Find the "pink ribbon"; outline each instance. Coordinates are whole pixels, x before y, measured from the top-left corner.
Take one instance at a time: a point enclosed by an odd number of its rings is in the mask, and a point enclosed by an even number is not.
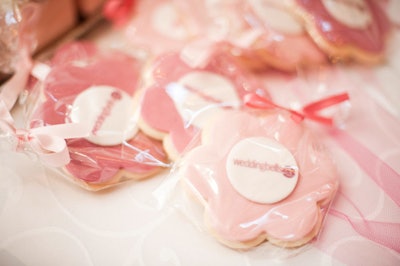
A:
[[[352,219],[351,217],[340,211],[332,208],[329,210],[329,214],[339,218],[347,221],[356,232],[364,237],[373,241],[396,251],[396,252],[400,252],[400,223],[383,222],[367,220],[362,213],[358,207],[345,195],[339,191],[339,196],[347,201],[356,211],[359,215],[360,219]]]
[[[376,183],[380,187],[386,192],[399,207],[400,205],[400,174],[396,172],[393,168],[386,163],[380,159],[369,150],[353,138],[348,134],[338,130],[334,130],[336,131],[331,132],[331,135],[340,146],[349,153],[360,166]],[[379,169],[379,172],[376,170]]]
[[[381,160],[370,151],[354,139],[347,133],[340,130],[333,130],[330,134],[342,148],[348,152],[360,166],[394,201],[398,205],[400,205],[400,175],[392,168],[387,164]],[[366,238],[398,252],[400,252],[400,225],[397,223],[391,223],[367,220],[353,202],[342,193],[340,191],[338,196],[346,200],[357,212],[360,216],[361,220],[356,220],[338,210],[331,208],[328,213],[340,219],[347,221],[356,232]],[[254,93],[245,95],[244,101],[247,106],[255,108],[266,109],[279,108],[290,112],[296,121],[300,121],[307,118],[326,125],[334,125],[334,119],[330,117],[326,117],[319,114],[321,110],[350,99],[347,93],[335,95],[310,104],[304,107],[302,112],[297,112],[278,105],[269,100]],[[377,173],[376,169],[380,169],[380,174]]]
[[[35,153],[42,162],[48,166],[53,167],[58,167],[63,166],[69,163],[70,157],[65,139],[84,137],[88,135],[90,131],[90,129],[83,125],[78,123],[62,124],[28,129],[17,129],[4,101],[0,98],[0,128],[6,133],[12,136],[17,140],[16,147],[15,147],[17,151],[24,151],[29,150]]]
[[[357,162],[360,167],[399,207],[400,205],[400,174],[395,171],[390,165],[383,161],[366,147],[360,143],[349,134],[340,130],[332,130],[330,135],[341,147],[344,150]],[[342,193],[340,192],[338,196],[344,199],[357,211],[360,216],[361,220],[357,220],[353,219],[344,213],[332,208],[329,211],[330,214],[347,221],[356,232],[368,239],[400,253],[400,223],[395,223],[383,222],[367,220],[353,202]]]
[[[292,114],[292,117],[295,121],[300,122],[304,119],[307,118],[320,123],[328,125],[334,125],[334,119],[331,117],[327,117],[320,114],[319,112],[327,108],[343,102],[349,100],[349,94],[345,93],[334,95],[320,100],[307,105],[303,108],[302,112],[298,112],[278,105],[274,103],[270,100],[266,98],[255,93],[249,93],[244,96],[244,101],[245,105],[253,108],[264,109],[271,109],[276,108],[288,111]]]

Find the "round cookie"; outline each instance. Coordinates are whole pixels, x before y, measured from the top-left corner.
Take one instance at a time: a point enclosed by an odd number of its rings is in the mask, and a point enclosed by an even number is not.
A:
[[[211,117],[228,109],[240,108],[242,104],[241,99],[246,92],[260,90],[265,95],[266,93],[258,83],[236,65],[230,55],[216,53],[205,67],[191,68],[183,61],[178,53],[172,53],[161,56],[154,62],[152,74],[153,84],[145,90],[141,104],[139,126],[146,134],[163,141],[164,147],[170,158],[175,161],[188,146],[194,138],[197,133]]]
[[[219,241],[232,248],[249,248],[266,241],[282,247],[298,247],[311,241],[320,231],[323,219],[338,187],[338,176],[334,165],[326,151],[302,125],[292,120],[286,111],[273,111],[259,116],[241,111],[231,111],[220,115],[203,129],[201,145],[186,153],[182,160],[178,173],[189,194],[195,196],[204,207],[206,226]]]
[[[43,89],[44,101],[39,103],[31,119],[31,126],[40,125],[51,125],[69,123],[83,123],[91,129],[87,137],[80,139],[70,139],[66,141],[71,160],[64,168],[68,176],[84,187],[91,190],[98,190],[119,183],[126,179],[141,179],[152,175],[160,171],[168,162],[166,155],[162,147],[162,143],[147,136],[140,132],[136,123],[136,109],[138,105],[135,98],[139,87],[140,61],[116,52],[108,54],[99,52],[95,45],[90,43],[72,43],[61,48],[55,55],[52,61],[51,71],[45,79]]]
[[[377,1],[369,0],[318,0],[314,1],[302,0],[294,0],[290,2],[295,12],[302,18],[305,23],[307,31],[316,44],[330,56],[333,60],[354,60],[365,63],[375,63],[379,62],[384,58],[385,50],[385,45],[392,26],[388,18]]]

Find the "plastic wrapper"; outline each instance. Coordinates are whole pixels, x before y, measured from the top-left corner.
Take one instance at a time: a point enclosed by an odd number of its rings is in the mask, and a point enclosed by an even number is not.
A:
[[[338,65],[321,68],[316,71],[299,72],[295,75],[277,73],[264,79],[274,102],[298,111],[306,104],[322,98],[345,92],[351,96],[349,100],[333,107],[331,111],[340,129],[321,127],[312,129],[324,129],[314,131],[319,139],[323,140],[334,154],[340,176],[340,188],[329,211],[330,218],[323,235],[315,246],[346,264],[358,264],[365,260],[349,255],[364,253],[373,254],[384,253],[385,261],[393,260],[393,250],[398,250],[394,235],[398,226],[398,217],[381,204],[377,204],[379,196],[364,197],[375,191],[390,205],[398,199],[394,189],[398,179],[398,137],[399,128],[397,107],[394,103],[398,97],[398,93],[389,89],[396,84],[394,67],[397,63],[398,54],[394,48],[392,53],[388,54],[388,61],[385,65],[372,68],[359,65]],[[368,258],[375,263],[379,263],[372,256]]]
[[[0,3],[0,25],[1,29],[0,46],[0,56],[2,59],[0,63],[0,71],[3,73],[12,73],[16,71],[16,65],[21,52],[25,52],[25,50],[29,53],[35,49],[36,45],[36,37],[32,30],[36,23],[39,11],[39,4],[24,0],[5,0]]]
[[[31,30],[34,26],[36,22],[38,10],[38,4],[33,2],[6,0],[0,3],[0,27],[1,31],[0,42],[0,98],[5,104],[7,109],[10,110],[16,102],[18,95],[22,92],[26,85],[31,67],[31,52],[36,48],[36,38]]]
[[[279,258],[293,255],[303,251],[302,247],[318,239],[325,218],[338,188],[339,178],[334,161],[322,142],[317,138],[328,135],[322,130],[315,130],[309,122],[314,121],[315,126],[324,129],[336,129],[345,125],[350,111],[349,97],[348,93],[354,84],[337,67],[328,67],[307,71],[299,71],[294,74],[270,71],[261,76],[265,87],[272,97],[260,95],[258,91],[245,91],[241,94],[242,106],[233,110],[227,109],[204,120],[202,127],[196,132],[196,146],[184,150],[182,155],[176,162],[169,179],[156,191],[156,195],[161,202],[181,211],[203,232],[211,235],[226,246],[236,249],[249,249],[266,242],[260,249],[271,258]],[[294,182],[291,189],[284,191],[279,180]],[[169,79],[163,74],[161,78]]]
[[[364,63],[374,63],[381,62],[385,58],[386,44],[392,29],[392,24],[384,10],[381,1],[362,0],[344,1],[323,0],[313,1],[296,0],[291,2],[295,11],[302,19],[310,36],[320,48],[324,50],[328,55],[336,60],[353,60]]]
[[[201,145],[188,151],[177,163],[172,172],[172,180],[177,181],[172,201],[173,206],[184,213],[200,230],[211,235],[228,247],[241,250],[255,247],[266,241],[273,245],[259,247],[265,251],[265,256],[277,257],[293,254],[302,249],[285,249],[303,246],[317,238],[323,226],[325,216],[338,188],[338,175],[333,161],[329,153],[304,124],[295,118],[292,113],[279,109],[272,108],[267,111],[257,111],[246,109],[228,111],[217,116],[207,124],[199,136]]]
[[[13,66],[14,65],[13,61],[18,49],[18,29],[20,19],[17,5],[11,1],[6,1],[1,3],[0,8],[1,27],[2,31],[0,43],[0,53],[2,59],[0,63],[0,68],[2,75],[10,74],[14,71]]]
[[[309,37],[302,23],[284,1],[262,1],[258,0],[240,1],[225,1],[208,1],[207,6],[210,11],[210,16],[215,21],[215,25],[223,35],[222,39],[229,43],[231,52],[240,58],[244,64],[253,69],[263,69],[271,67],[287,71],[293,71],[301,67],[315,67],[327,63],[327,58],[325,55]]]
[[[381,62],[385,59],[388,40],[394,27],[382,7],[383,3],[367,0],[342,1],[324,0],[312,2],[299,0],[287,1],[260,0],[234,1],[216,0],[218,1],[204,1],[203,8],[192,8],[195,18],[201,13],[208,18],[205,37],[209,42],[218,45],[227,44],[227,49],[241,60],[244,65],[256,70],[271,68],[287,71],[294,71],[300,68],[313,68],[330,63],[355,61],[368,64]]]
[[[143,49],[147,50],[149,54],[156,56],[165,52],[178,51],[184,47],[189,42],[193,39],[199,36],[204,36],[205,27],[199,19],[193,15],[193,9],[188,10],[189,3],[172,0],[151,1],[141,0],[135,2],[134,13],[128,23],[124,26],[127,38],[134,44]],[[195,6],[201,6],[199,3]],[[190,1],[194,3],[198,1]]]
[[[28,131],[48,136],[57,135],[65,139],[65,148],[68,152],[70,161],[58,168],[66,177],[89,190],[98,190],[112,186],[131,179],[139,180],[154,175],[169,166],[169,162],[160,142],[145,135],[137,128],[137,111],[140,106],[140,97],[142,61],[116,51],[100,51],[95,44],[88,42],[76,42],[65,45],[58,49],[52,59],[45,75],[44,81],[38,83],[31,95],[32,102],[26,106],[32,109],[28,123]],[[45,163],[60,164],[61,160],[57,158],[45,158]],[[37,100],[33,101],[35,92]],[[46,72],[45,66],[42,71]]]
[[[321,101],[327,101],[333,103],[319,111],[320,115],[331,118],[333,123],[332,126],[339,128],[345,127],[348,118],[351,113],[352,107],[351,100],[354,90],[361,89],[353,80],[349,75],[352,70],[343,66],[333,65],[329,65],[316,69],[299,70],[294,73],[284,73],[276,71],[268,71],[263,75],[258,75],[261,81],[267,88],[273,102],[279,106],[303,113],[305,106],[312,105]],[[347,100],[336,102],[335,98],[341,95],[344,96],[346,95],[350,98]],[[316,126],[320,128],[324,128],[317,124]]]
[[[163,141],[164,147],[170,158],[176,160],[189,144],[196,145],[192,141],[198,132],[212,117],[225,110],[242,108],[243,102],[243,96],[253,91],[268,98],[268,93],[261,83],[248,72],[239,66],[232,56],[222,51],[215,50],[210,60],[202,67],[191,67],[187,59],[183,59],[180,53],[167,53],[157,58],[151,65],[143,98],[140,114],[139,127],[147,134]]]

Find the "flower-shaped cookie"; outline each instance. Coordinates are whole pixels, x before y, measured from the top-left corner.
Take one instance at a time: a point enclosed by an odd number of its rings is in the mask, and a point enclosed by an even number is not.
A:
[[[135,13],[125,30],[127,36],[130,41],[136,45],[138,45],[152,54],[158,55],[162,53],[180,50],[186,43],[203,32],[204,27],[194,16],[188,9],[186,5],[191,4],[186,1],[181,2],[174,0],[159,0],[157,1],[137,1],[135,9]]]
[[[211,117],[228,108],[239,108],[242,104],[242,98],[245,93],[257,91],[265,95],[266,93],[254,78],[250,77],[247,73],[238,67],[231,56],[221,53],[217,53],[213,56],[205,67],[192,68],[182,61],[178,53],[170,53],[162,56],[155,61],[152,73],[153,85],[146,89],[143,97],[139,125],[142,130],[152,137],[163,140],[165,148],[171,159],[175,160],[184,150],[191,141],[196,133]]]
[[[133,99],[138,87],[141,63],[137,60],[116,52],[108,54],[98,51],[95,45],[90,43],[73,43],[60,48],[53,58],[50,72],[46,78],[43,88],[44,101],[38,104],[30,123],[32,127],[69,123],[85,123],[90,129],[90,133],[85,139],[71,139],[66,141],[70,154],[71,160],[64,169],[86,188],[96,190],[120,182],[124,179],[132,178],[137,179],[146,177],[158,171],[167,160],[161,143],[148,137],[138,130],[135,118],[135,103]]]
[[[285,247],[294,247],[303,245],[315,237],[319,231],[325,214],[338,186],[338,179],[335,168],[329,156],[304,127],[291,119],[288,113],[281,111],[275,111],[259,116],[240,111],[230,111],[219,116],[202,131],[202,145],[188,152],[182,160],[182,165],[178,172],[189,191],[196,196],[205,207],[205,223],[215,237],[223,243],[234,248],[249,248],[267,240],[274,244]]]
[[[369,0],[318,0],[314,1],[302,0],[294,0],[293,7],[303,19],[306,25],[307,30],[319,47],[333,57],[341,59],[354,59],[362,62],[373,63],[382,60],[385,52],[385,45],[392,26],[387,16],[380,6],[379,1]]]

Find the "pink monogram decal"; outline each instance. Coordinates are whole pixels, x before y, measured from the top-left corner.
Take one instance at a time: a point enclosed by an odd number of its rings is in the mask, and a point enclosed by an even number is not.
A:
[[[285,166],[283,167],[277,164],[278,163],[272,164],[267,163],[269,162],[260,162],[256,160],[250,160],[234,159],[234,165],[241,167],[256,169],[260,170],[261,172],[270,171],[281,173],[286,177],[289,178],[295,177],[296,169],[290,166]]]
[[[95,123],[91,132],[94,135],[96,135],[98,131],[101,127],[103,124],[105,120],[111,113],[112,109],[117,101],[121,100],[123,98],[122,97],[121,93],[117,91],[113,91],[110,96],[111,96],[107,102],[104,108],[100,114],[97,118]]]

